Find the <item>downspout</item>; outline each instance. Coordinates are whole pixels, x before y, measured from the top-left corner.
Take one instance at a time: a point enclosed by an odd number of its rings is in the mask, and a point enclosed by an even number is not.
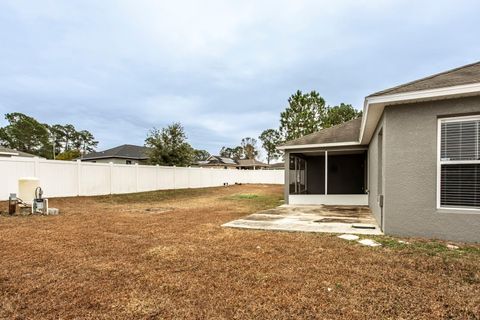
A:
[[[284,158],[285,159],[284,164],[285,185],[284,186],[284,202],[285,204],[289,204],[289,188],[290,184],[289,179],[290,173],[289,175],[290,165],[290,156],[288,151],[285,151]]]

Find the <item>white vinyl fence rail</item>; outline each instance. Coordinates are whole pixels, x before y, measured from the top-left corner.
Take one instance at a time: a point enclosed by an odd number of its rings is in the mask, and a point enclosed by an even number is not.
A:
[[[153,166],[139,165],[128,165],[82,162],[78,161],[65,161],[47,160],[36,158],[25,158],[13,157],[11,158],[0,158],[0,200],[7,200],[10,193],[18,193],[18,179],[24,177],[37,177],[46,197],[85,196],[130,193],[157,190],[221,186],[225,183],[231,184],[238,183],[251,184],[255,183],[266,184],[284,184],[284,170],[243,170],[203,168]]]

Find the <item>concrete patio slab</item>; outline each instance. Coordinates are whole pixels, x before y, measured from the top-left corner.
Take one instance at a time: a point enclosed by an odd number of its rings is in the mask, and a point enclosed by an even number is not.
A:
[[[262,211],[250,215],[240,219],[223,224],[224,227],[266,230],[287,231],[313,232],[336,233],[344,233],[370,235],[379,235],[383,234],[367,206],[327,206],[321,205],[317,206],[299,205],[283,205],[276,208]]]

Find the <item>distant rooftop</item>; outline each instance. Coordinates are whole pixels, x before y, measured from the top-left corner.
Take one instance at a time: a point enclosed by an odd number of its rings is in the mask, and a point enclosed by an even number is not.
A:
[[[32,154],[20,151],[13,149],[2,147],[0,147],[0,157],[29,157],[27,158],[37,157],[37,156]]]
[[[115,158],[119,158],[141,160],[148,160],[148,152],[150,149],[144,146],[141,146],[125,144],[120,146],[106,150],[102,151],[89,153],[83,156],[82,159],[94,159]]]
[[[262,162],[255,159],[240,159],[236,162],[242,167],[260,167],[265,166],[263,167],[268,167],[268,165],[267,164]]]
[[[230,158],[212,155],[205,161],[201,161],[197,162],[197,165],[216,166],[242,167],[259,167],[263,166],[267,167],[268,165],[255,159],[238,159],[238,160]]]

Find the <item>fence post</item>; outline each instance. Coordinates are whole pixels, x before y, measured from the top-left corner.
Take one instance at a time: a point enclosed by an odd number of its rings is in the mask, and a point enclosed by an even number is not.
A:
[[[158,190],[159,190],[159,166],[157,163],[155,166],[155,189]]]
[[[135,168],[136,184],[136,192],[139,192],[139,168],[138,163],[135,163]]]
[[[175,191],[176,187],[176,167],[174,164],[173,169],[173,188]]]
[[[77,196],[80,196],[81,194],[81,182],[82,184],[81,177],[81,160],[76,160],[77,164]]]
[[[109,185],[110,187],[109,189],[110,195],[113,194],[113,162],[109,162],[110,174],[109,181],[110,181]]]
[[[189,167],[191,166],[187,167],[187,188],[191,188],[191,183],[190,185],[191,180],[191,176],[190,178],[191,172],[191,167]]]
[[[34,157],[34,175],[36,178],[40,178],[38,177],[39,173],[39,157]]]
[[[213,168],[209,168],[210,174],[210,187],[213,187],[214,186],[213,171],[211,170],[215,170]]]

